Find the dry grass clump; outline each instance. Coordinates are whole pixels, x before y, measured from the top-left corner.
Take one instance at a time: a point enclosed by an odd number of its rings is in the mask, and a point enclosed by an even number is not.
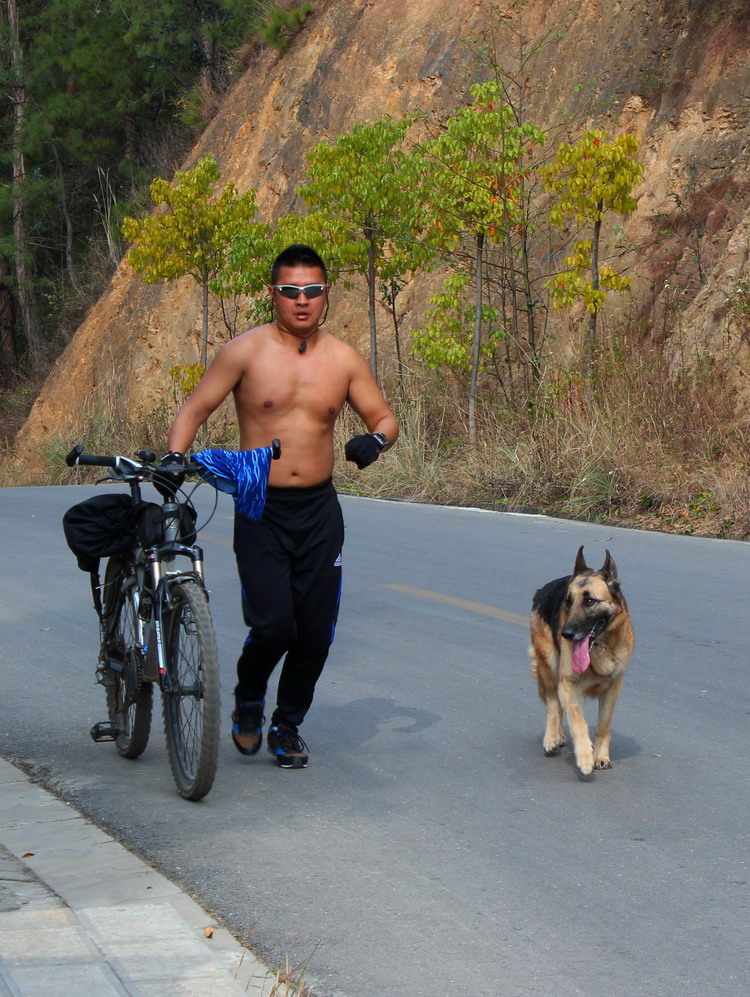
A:
[[[663,530],[737,538],[750,537],[750,430],[736,414],[736,402],[721,360],[708,358],[671,368],[661,352],[634,346],[623,355],[612,352],[598,359],[590,371],[548,371],[532,402],[520,413],[485,404],[480,417],[480,434],[476,447],[469,447],[456,408],[439,407],[446,399],[434,392],[400,408],[401,436],[396,447],[369,469],[361,472],[340,460],[335,477],[340,489],[375,496],[387,496],[518,511],[531,510],[590,521],[610,521]],[[340,424],[340,453],[347,435],[359,431],[354,421]]]

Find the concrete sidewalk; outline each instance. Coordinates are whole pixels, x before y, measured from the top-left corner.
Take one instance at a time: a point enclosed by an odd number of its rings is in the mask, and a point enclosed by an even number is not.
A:
[[[264,966],[181,890],[83,817],[80,813],[31,781],[17,768],[0,758],[0,997],[59,997],[63,995],[116,997],[273,997],[275,980]]]

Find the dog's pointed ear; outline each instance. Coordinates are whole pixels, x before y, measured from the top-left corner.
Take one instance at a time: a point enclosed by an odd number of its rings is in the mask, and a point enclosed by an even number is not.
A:
[[[606,557],[605,558],[604,564],[600,572],[607,581],[617,579],[617,567],[608,550],[605,550]]]
[[[578,550],[573,573],[574,575],[578,575],[584,571],[588,570],[583,554],[584,545],[581,545]]]

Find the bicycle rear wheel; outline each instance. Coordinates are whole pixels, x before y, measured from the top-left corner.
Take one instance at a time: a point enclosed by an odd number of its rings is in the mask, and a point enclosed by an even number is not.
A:
[[[143,681],[143,662],[142,645],[139,640],[138,611],[135,592],[131,588],[123,593],[123,582],[127,576],[127,565],[116,556],[108,560],[104,581],[103,628],[105,636],[108,665],[104,678],[109,718],[118,731],[115,741],[117,751],[124,757],[132,759],[139,757],[147,746],[151,725],[153,696],[151,684]]]
[[[171,586],[172,605],[164,620],[163,631],[164,648],[168,678],[168,689],[162,688],[163,717],[171,769],[178,791],[183,798],[195,801],[202,799],[212,788],[218,757],[220,718],[220,693],[218,655],[214,627],[204,590],[195,581],[187,581]]]

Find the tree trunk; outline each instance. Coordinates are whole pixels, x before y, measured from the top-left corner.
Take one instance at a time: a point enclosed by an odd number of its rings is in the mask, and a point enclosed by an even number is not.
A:
[[[373,376],[377,379],[378,362],[377,351],[377,336],[375,306],[375,250],[374,233],[372,229],[366,228],[365,235],[368,240],[368,295],[370,338],[370,366]]]
[[[201,363],[205,372],[207,365],[208,318],[209,298],[208,276],[202,282],[203,301],[202,302],[202,328],[201,351]]]
[[[23,146],[23,132],[26,97],[22,68],[22,55],[19,38],[16,0],[6,0],[6,8],[9,27],[12,83],[10,96],[13,120],[12,135],[12,208],[14,245],[14,263],[18,304],[24,337],[29,351],[36,351],[40,344],[40,326],[30,267],[26,235],[23,199],[23,186],[25,179],[25,166]]]
[[[521,182],[521,195],[523,207],[521,242],[521,262],[526,311],[528,359],[531,367],[532,382],[535,389],[539,386],[541,379],[541,344],[537,335],[537,328],[534,295],[531,278],[531,269],[529,251],[530,200],[527,194],[525,184],[522,177]]]
[[[484,235],[480,231],[476,237],[476,264],[475,279],[476,301],[475,306],[476,310],[474,330],[471,373],[468,402],[469,439],[472,446],[476,441],[476,403],[478,372],[479,367],[482,318],[482,290],[483,268],[483,251]]]
[[[10,275],[10,270],[7,260],[0,254],[0,381],[4,380],[7,375],[15,367],[15,304],[9,281]]]
[[[65,181],[62,168],[56,146],[52,143],[52,149],[55,161],[57,173],[60,185],[60,197],[61,209],[65,225],[66,234],[65,249],[65,264],[69,279],[73,288],[80,298],[83,296],[81,287],[76,274],[73,261],[73,226],[67,204]]]
[[[598,262],[601,225],[601,213],[603,205],[600,201],[597,206],[599,215],[594,225],[594,231],[592,241],[591,263],[592,279],[592,287],[595,292],[599,290],[599,271]],[[598,307],[595,303],[594,310],[589,317],[587,350],[588,348],[589,363],[593,363],[596,338]]]
[[[391,279],[390,296],[389,300],[394,330],[394,336],[397,364],[397,379],[400,399],[403,404],[404,401],[404,387],[403,382],[404,370],[401,349],[399,331],[399,323],[397,311],[397,297],[401,289],[396,279]]]
[[[124,158],[131,162],[134,170],[139,161],[139,147],[137,131],[135,123],[131,114],[126,113],[123,123],[124,143]]]
[[[203,59],[199,74],[200,83],[206,90],[209,93],[213,92],[216,75],[215,70],[214,43],[207,30],[204,22],[201,27],[200,40],[200,46]]]
[[[512,342],[515,347],[515,357],[508,355],[507,368],[508,389],[515,402],[515,383],[514,360],[523,363],[525,353],[521,345],[521,294],[518,284],[518,276],[516,270],[516,249],[513,239],[513,231],[514,221],[509,206],[509,201],[507,189],[503,183],[503,197],[506,259],[505,274],[510,294],[511,308],[511,324]],[[506,327],[506,350],[508,345],[508,336]]]

